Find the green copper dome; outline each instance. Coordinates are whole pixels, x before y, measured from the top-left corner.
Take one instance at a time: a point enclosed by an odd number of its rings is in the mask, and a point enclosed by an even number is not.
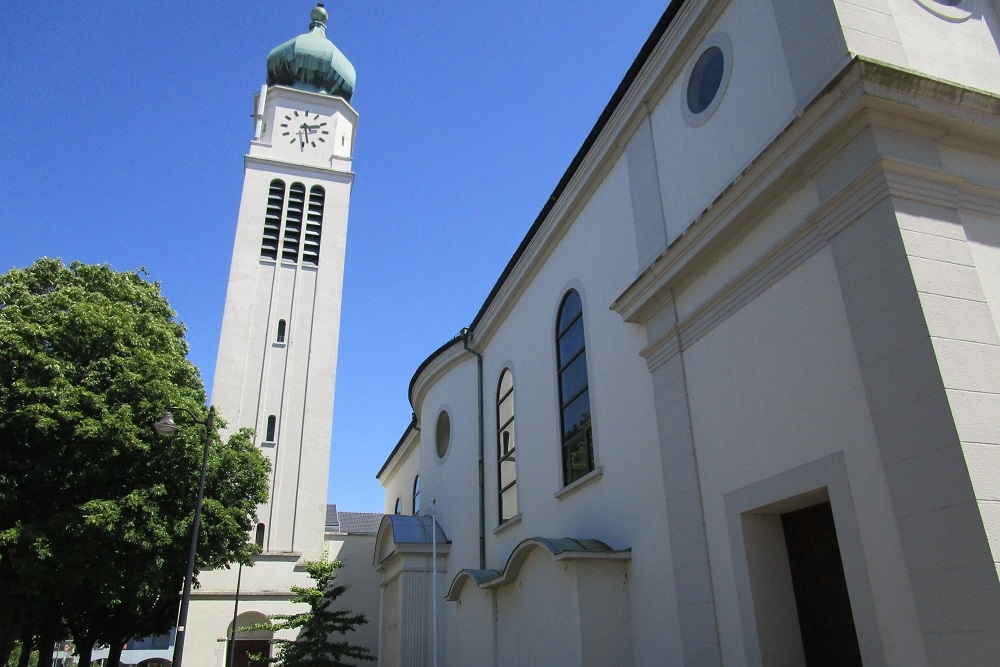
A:
[[[356,75],[354,67],[326,36],[327,12],[320,1],[312,11],[309,31],[273,49],[267,59],[267,84],[285,86],[342,97],[349,102],[354,90]]]

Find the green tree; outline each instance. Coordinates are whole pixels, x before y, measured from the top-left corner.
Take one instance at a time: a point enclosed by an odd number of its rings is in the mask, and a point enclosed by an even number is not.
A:
[[[11,270],[0,279],[0,665],[22,637],[57,637],[68,628],[86,665],[94,642],[110,643],[166,631],[173,622],[185,570],[205,434],[201,427],[191,424],[169,439],[156,436],[150,425],[169,406],[181,406],[204,415],[205,392],[199,372],[188,359],[183,327],[155,284],[140,273],[43,258],[28,268]],[[256,523],[255,508],[267,498],[268,464],[252,444],[252,433],[241,429],[224,441],[214,432],[198,551],[199,567],[225,567],[234,562],[249,563],[255,547],[248,542],[248,531]]]
[[[374,661],[367,648],[351,644],[346,640],[333,640],[332,635],[343,635],[368,621],[364,615],[333,608],[336,599],[346,591],[346,586],[335,583],[336,570],[342,567],[342,561],[306,561],[305,567],[310,577],[317,583],[312,587],[292,587],[294,602],[308,604],[309,610],[294,614],[273,616],[275,622],[247,627],[241,631],[265,629],[276,630],[298,629],[299,633],[295,640],[275,639],[271,642],[277,646],[277,655],[269,661],[282,667],[340,667],[355,664],[344,660]]]

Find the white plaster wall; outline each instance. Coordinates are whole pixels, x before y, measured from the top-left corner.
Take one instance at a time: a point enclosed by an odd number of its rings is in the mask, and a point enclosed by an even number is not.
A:
[[[484,353],[485,385],[487,568],[502,569],[515,545],[532,536],[597,538],[616,548],[633,548],[629,593],[633,611],[636,664],[659,664],[677,654],[676,614],[672,600],[663,486],[649,372],[639,354],[646,342],[642,328],[622,322],[608,307],[633,278],[637,269],[628,177],[624,156],[611,170],[565,234],[493,334]],[[555,336],[555,319],[561,299],[570,287],[580,292],[583,302],[596,464],[602,471],[600,477],[558,499],[555,494],[562,488]],[[496,425],[496,392],[499,375],[504,367],[512,369],[514,381],[519,513],[521,520],[497,532]],[[454,570],[477,566],[456,556],[462,551],[454,546],[448,567]]]
[[[493,591],[480,591],[472,585],[467,585],[463,590],[461,599],[454,603],[446,603],[447,624],[451,633],[451,639],[449,643],[454,649],[447,657],[447,664],[452,665],[473,667],[494,665],[495,647],[494,647],[496,624],[493,607]]]
[[[958,7],[948,7],[930,0],[836,0],[837,11],[851,52],[962,85],[994,92],[1000,91],[1000,54],[997,47],[998,24],[994,7],[989,0],[963,0]]]
[[[462,352],[458,363],[431,385],[417,407],[421,431],[420,463],[421,479],[421,514],[428,515],[432,512],[432,499],[436,499],[437,520],[452,544],[448,559],[448,575],[439,578],[442,598],[452,579],[462,568],[479,568],[478,441],[477,369],[475,356]],[[442,410],[448,411],[450,422],[450,444],[444,457],[439,459],[436,449],[436,432],[438,416]]]
[[[344,635],[336,635],[332,637],[335,641],[346,640],[353,644],[367,647],[373,656],[378,655],[378,631],[380,619],[380,587],[381,579],[371,562],[375,546],[375,535],[366,535],[327,534],[325,542],[328,560],[342,560],[343,566],[337,570],[336,583],[349,586],[347,590],[336,600],[335,608],[366,615],[367,623]]]
[[[497,615],[498,665],[518,665],[575,666],[583,664],[580,637],[579,603],[576,588],[576,573],[571,563],[554,561],[550,555],[536,548],[524,562],[518,584],[497,589]]]
[[[651,115],[657,162],[667,228],[667,243],[672,243],[697,217],[792,119],[796,103],[772,7],[767,3],[738,0],[731,3],[715,25],[705,31],[706,36],[718,31],[728,34],[733,44],[733,70],[727,89],[713,116],[700,126],[692,128],[684,120],[681,109],[686,102],[687,71],[703,50],[699,43],[689,55],[688,63],[655,106]]]
[[[916,618],[897,532],[888,527],[895,526],[865,395],[830,251],[823,250],[706,335],[685,353],[692,421],[716,600],[736,600],[736,584],[723,500],[725,494],[836,452],[844,451],[862,544],[867,555],[868,572],[848,572],[848,577],[869,578],[879,619],[899,619],[900,609]],[[725,664],[743,664],[746,658],[741,634],[756,629],[742,627],[736,605],[719,604],[717,608]]]

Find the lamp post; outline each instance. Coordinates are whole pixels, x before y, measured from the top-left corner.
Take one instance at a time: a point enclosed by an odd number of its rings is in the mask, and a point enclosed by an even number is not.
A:
[[[211,435],[213,430],[215,414],[215,407],[211,405],[207,417],[203,422],[189,409],[181,407],[170,407],[159,420],[152,425],[160,436],[170,437],[176,434],[179,430],[172,417],[172,411],[181,410],[189,414],[195,422],[204,426],[206,432],[199,486],[192,529],[188,562],[176,632],[172,663],[173,667],[181,667],[186,626],[200,525],[200,520],[203,501]]]

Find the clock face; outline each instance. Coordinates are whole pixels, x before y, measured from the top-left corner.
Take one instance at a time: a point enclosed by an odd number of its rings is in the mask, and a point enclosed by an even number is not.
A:
[[[281,136],[291,144],[296,145],[303,151],[314,149],[325,144],[329,135],[329,128],[327,120],[322,118],[319,114],[306,111],[302,112],[292,111],[290,115],[285,115],[280,127]]]

